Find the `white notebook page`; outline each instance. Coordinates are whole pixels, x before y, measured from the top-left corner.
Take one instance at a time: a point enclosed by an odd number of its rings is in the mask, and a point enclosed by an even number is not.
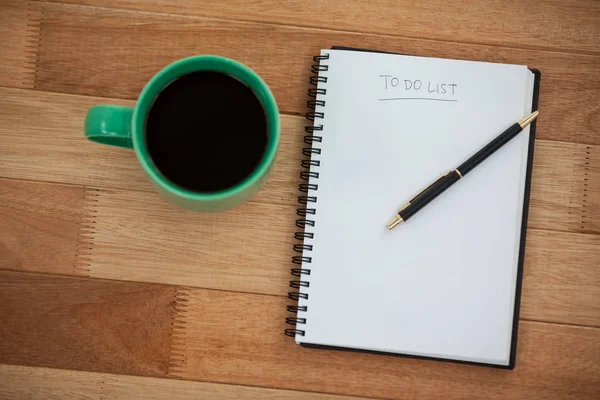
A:
[[[391,231],[385,227],[399,207],[448,170],[456,167],[499,134],[531,111],[534,75],[524,66],[509,65],[337,50],[322,50],[331,56],[321,64],[328,65],[327,82],[318,84],[327,93],[317,98],[327,101],[325,107],[316,107],[326,115],[314,123],[323,125],[320,155],[312,156],[322,164],[313,169],[320,177],[310,181],[319,188],[307,194],[318,197],[316,207],[315,226],[306,228],[316,236],[305,241],[315,247],[303,254],[313,262],[302,265],[312,273],[302,278],[311,284],[299,291],[309,293],[309,298],[298,302],[308,308],[297,316],[306,319],[305,336],[296,336],[297,342],[506,365],[509,362],[529,135],[528,128],[404,224]]]

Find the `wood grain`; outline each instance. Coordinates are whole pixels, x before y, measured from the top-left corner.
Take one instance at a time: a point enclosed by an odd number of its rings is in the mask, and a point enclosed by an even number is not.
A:
[[[248,203],[231,211],[215,214],[192,213],[172,206],[153,193],[117,190],[99,190],[87,195],[82,206],[80,196],[68,197],[73,187],[38,183],[0,180],[0,184],[7,182],[11,188],[0,200],[10,204],[13,199],[22,199],[18,213],[23,216],[21,222],[8,225],[7,237],[27,237],[30,243],[48,243],[36,253],[37,263],[31,264],[16,250],[4,265],[5,269],[81,275],[99,278],[172,284],[224,290],[285,296],[289,290],[288,286],[295,217],[294,206],[254,203]],[[600,271],[597,267],[600,256],[600,236],[528,229],[523,295],[522,317],[534,320],[600,326]],[[68,226],[73,219],[82,220],[84,233],[65,244],[55,241],[55,231],[42,229],[32,230],[48,199],[61,199],[63,209],[80,210],[81,215],[55,213],[53,227]],[[58,250],[69,263],[64,267],[55,263],[62,260],[50,257]],[[39,192],[39,187],[45,189],[46,197],[25,195]],[[9,221],[14,213],[8,210],[0,219]],[[53,245],[65,247],[57,250]],[[26,210],[32,210],[31,218]]]
[[[132,376],[45,368],[7,365],[0,365],[0,398],[8,400],[14,399],[47,400],[73,400],[77,399],[96,400],[162,400],[167,398],[173,400],[250,400],[259,399],[274,400],[278,399],[301,400],[307,399],[320,400],[358,400],[362,398],[304,392],[202,382]]]
[[[297,0],[249,2],[241,0],[223,2],[216,0],[193,0],[184,2],[173,0],[49,0],[57,2],[132,9],[133,10],[188,14],[302,26],[311,26],[361,32],[379,33],[397,36],[416,37],[454,42],[484,43],[509,47],[524,47],[571,50],[581,52],[599,52],[600,28],[598,21],[600,7],[597,2],[589,0],[576,4],[559,0],[540,2],[533,0],[524,1],[508,0],[486,3],[483,7],[480,1],[473,0],[457,2],[449,0],[422,3],[406,0],[391,2],[382,1],[352,0],[339,3],[323,0],[307,2]]]
[[[114,190],[100,194],[94,206],[93,243],[89,257],[88,275],[94,277],[163,283],[247,292],[283,295],[287,293],[294,231],[298,230],[293,223],[296,218],[294,207],[259,203],[247,203],[233,210],[221,213],[197,213],[176,208],[152,193]]]
[[[77,256],[84,253],[85,244],[80,242],[81,229],[80,224],[84,215],[84,202],[87,191],[80,187],[61,187],[59,191],[53,184],[30,184],[2,179],[0,186],[0,269],[14,269],[26,271],[38,271],[42,269],[49,273],[77,274]]]
[[[600,380],[597,370],[597,361],[600,357],[600,330],[596,329],[527,322],[520,323],[516,370],[511,371],[376,355],[308,349],[295,345],[293,340],[282,335],[282,321],[286,315],[285,306],[289,301],[278,297],[228,293],[217,291],[192,290],[189,295],[188,310],[185,316],[185,334],[181,344],[186,354],[181,378],[334,393],[399,399],[412,398],[442,399],[469,398],[484,393],[487,399],[532,398],[591,399],[596,395]]]
[[[562,234],[547,231],[531,230],[528,233],[524,271],[521,316],[530,319],[598,326],[600,322],[600,274],[600,235]]]
[[[0,88],[0,108],[5,111],[0,118],[0,177],[48,181],[108,188],[153,191],[131,151],[88,142],[83,136],[82,129],[86,111],[91,106],[114,100],[16,89]],[[532,184],[531,206],[529,226],[535,228],[586,233],[600,233],[600,147],[550,141],[536,140]],[[267,184],[252,201],[256,202],[289,206],[296,203],[298,177],[301,154],[304,120],[300,117],[281,115],[281,144],[274,170]],[[120,105],[133,105],[129,101],[113,101]]]
[[[90,279],[16,272],[0,271],[0,307],[2,318],[0,326],[0,363],[44,366],[139,375],[164,376],[169,372],[171,349],[172,318],[176,316],[175,302],[177,297],[176,288],[172,287],[137,283],[99,281]]]
[[[42,11],[43,6],[38,3],[22,1],[3,0],[0,4],[0,37],[3,41],[0,45],[0,85],[27,88],[34,88],[35,78],[36,58],[40,36]]]
[[[470,397],[474,393],[486,393],[486,398],[593,398],[600,383],[597,371],[597,361],[600,356],[600,329],[521,321],[520,327],[516,370],[512,371],[368,354],[304,349],[283,334],[286,299],[281,297],[135,283],[129,283],[0,271],[0,305],[4,314],[0,334],[0,363],[31,365],[150,376],[170,376],[193,380],[395,399],[415,397],[447,399]]]
[[[237,59],[254,69],[263,77],[272,89],[282,112],[297,114],[305,112],[307,81],[313,56],[322,48],[339,45],[378,49],[418,55],[523,64],[540,69],[543,74],[540,98],[539,138],[600,145],[600,104],[596,101],[600,76],[600,64],[598,56],[453,43],[397,37],[220,20],[53,4],[48,4],[45,11],[37,72],[36,88],[47,91],[135,99],[146,82],[164,66],[180,58],[196,54],[217,54]]]

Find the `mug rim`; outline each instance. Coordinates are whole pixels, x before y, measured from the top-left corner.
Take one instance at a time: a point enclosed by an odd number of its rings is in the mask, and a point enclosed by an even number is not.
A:
[[[134,108],[132,120],[132,140],[136,155],[140,163],[153,182],[169,193],[181,198],[192,200],[215,201],[232,197],[243,192],[255,184],[268,172],[276,157],[280,134],[278,109],[274,96],[265,82],[252,69],[241,63],[225,57],[213,55],[200,55],[185,58],[169,64],[152,77],[143,89]],[[170,82],[188,73],[207,70],[229,74],[245,83],[258,98],[264,109],[267,122],[267,131],[268,139],[264,154],[260,162],[248,177],[234,185],[220,191],[207,193],[197,192],[183,188],[165,177],[157,168],[151,158],[145,143],[145,124],[148,112],[155,98]]]

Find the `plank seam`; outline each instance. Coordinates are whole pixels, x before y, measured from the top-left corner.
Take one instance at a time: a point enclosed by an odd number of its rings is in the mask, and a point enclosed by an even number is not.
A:
[[[520,318],[518,321],[523,322],[546,325],[553,325],[562,327],[577,328],[585,329],[590,330],[596,330],[600,329],[600,325],[594,325],[578,323],[570,323],[556,321],[544,320],[540,320],[528,318]]]
[[[90,277],[91,260],[93,244],[96,232],[97,207],[100,189],[85,188],[83,195],[83,208],[79,225],[80,228],[75,253],[75,259],[73,269],[74,275]]]
[[[45,3],[40,4],[29,2],[27,12],[27,22],[25,46],[26,52],[24,69],[25,71],[22,82],[23,87],[35,89],[37,85],[38,75],[38,68],[40,56],[42,31],[42,26],[45,10]]]
[[[175,289],[175,296],[173,304],[174,312],[171,322],[169,352],[168,362],[166,370],[166,375],[170,377],[180,377],[183,372],[186,357],[185,353],[186,347],[186,333],[189,303],[191,294],[191,289],[186,287],[179,287]]]
[[[590,155],[591,147],[586,145],[586,150],[584,162],[583,185],[582,197],[581,204],[582,202],[581,221],[581,230],[584,231],[587,225],[586,214],[586,210],[588,206],[587,202],[588,190],[588,178],[590,166]]]
[[[575,190],[571,185],[569,196],[567,214],[568,212],[568,218],[569,224],[573,224],[574,227],[577,223],[578,218],[577,213],[574,212],[574,207],[577,207],[577,203],[574,200],[574,196]],[[572,155],[572,159],[576,160],[578,158],[576,150],[573,150]]]
[[[99,400],[104,400],[106,399],[105,392],[105,381],[104,374],[100,381],[99,396]]]

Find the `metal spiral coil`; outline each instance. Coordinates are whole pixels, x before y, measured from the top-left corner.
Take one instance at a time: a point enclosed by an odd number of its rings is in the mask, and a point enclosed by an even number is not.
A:
[[[309,217],[316,214],[316,208],[312,205],[317,202],[317,196],[308,196],[309,192],[318,190],[318,185],[309,181],[319,179],[319,173],[313,169],[320,166],[320,161],[311,158],[321,154],[321,148],[315,147],[318,143],[322,143],[323,138],[314,134],[323,131],[323,125],[315,122],[315,121],[324,119],[325,115],[323,111],[316,111],[317,107],[322,107],[326,106],[326,101],[315,97],[326,95],[327,89],[323,88],[309,88],[308,95],[313,99],[307,100],[307,107],[312,111],[306,112],[306,119],[314,123],[305,127],[304,143],[309,146],[302,149],[302,154],[308,159],[302,160],[301,165],[304,169],[300,174],[300,178],[308,183],[299,183],[299,190],[302,194],[297,198],[302,207],[298,208],[296,213],[300,218],[296,220],[296,226],[303,231],[295,232],[294,239],[300,242],[293,245],[293,250],[301,255],[292,256],[292,263],[301,266],[312,262],[312,257],[305,255],[313,250],[313,245],[305,241],[314,239],[314,233],[305,231],[315,225],[315,221]],[[288,298],[295,301],[309,299],[309,294],[300,290],[311,287],[309,281],[301,280],[302,276],[311,275],[311,270],[306,268],[299,268],[293,267],[290,274],[298,279],[290,280],[289,286],[299,291],[288,292]],[[306,324],[306,318],[296,317],[297,312],[307,312],[307,305],[287,305],[287,311],[296,315],[286,318],[286,324],[295,326],[284,330],[286,335],[292,337],[305,335],[305,330],[299,329],[298,325]],[[329,66],[321,62],[329,59],[329,53],[313,57],[314,63],[311,68],[312,75],[309,79],[310,84],[316,86],[320,83],[327,83],[327,77],[321,74],[328,71]]]

